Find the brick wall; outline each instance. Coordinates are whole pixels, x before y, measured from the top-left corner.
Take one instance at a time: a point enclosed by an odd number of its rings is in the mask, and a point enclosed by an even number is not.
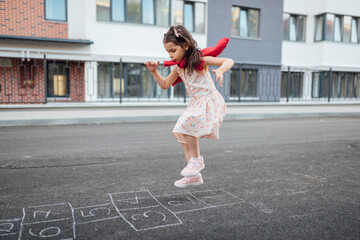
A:
[[[0,66],[0,104],[15,103],[45,103],[45,89],[44,66],[44,61],[40,59],[34,59],[22,61],[14,58],[15,59],[11,59],[11,66]],[[85,102],[85,92],[84,69],[84,62],[77,62],[71,61],[68,62],[70,73],[70,77],[69,81],[70,87],[70,96],[66,98],[57,97],[47,101],[49,102]]]
[[[0,35],[10,35],[23,36],[36,37],[57,38],[68,39],[68,24],[61,22],[57,22],[45,20],[44,4],[44,0],[0,0]]]

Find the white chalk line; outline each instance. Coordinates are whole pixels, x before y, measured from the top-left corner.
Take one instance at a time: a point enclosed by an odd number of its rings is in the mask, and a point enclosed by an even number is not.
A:
[[[102,204],[90,206],[79,207],[73,208],[77,210],[79,209],[88,208],[92,208],[105,206],[112,205],[112,203],[105,203],[107,204]]]
[[[73,225],[72,223],[73,227],[73,238],[76,239],[76,229],[75,228],[76,224],[75,220],[74,209],[71,204],[70,202],[69,205],[71,209],[73,221]]]
[[[146,228],[135,230],[138,231],[144,231],[160,228],[174,226],[180,225],[183,223],[181,222],[182,223],[177,223],[164,225],[160,225],[148,228]]]
[[[44,207],[55,206],[64,205],[68,205],[71,203],[58,203],[56,204],[41,205],[33,206],[29,206],[26,208],[31,208]]]
[[[201,208],[189,210],[175,212],[175,214],[178,214],[190,212],[202,210],[214,208],[225,206],[234,205],[234,204],[243,203],[241,202],[235,202],[233,203],[224,204],[220,205],[212,206]]]
[[[14,222],[19,221],[23,218],[16,218],[14,219],[4,219],[0,220],[0,222]]]
[[[124,211],[137,210],[151,208],[158,207],[161,205],[154,205],[152,206],[140,207],[125,209],[118,209],[123,212]]]
[[[50,220],[44,221],[35,222],[23,223],[23,225],[28,225],[37,224],[44,223],[57,222],[69,220],[73,219],[71,218],[63,218],[61,219]]]
[[[113,216],[115,217],[105,218],[93,220],[86,222],[76,223],[76,225],[81,225],[97,222],[104,221],[113,219],[120,218],[120,216]]]
[[[25,216],[25,208],[22,208],[23,215],[20,225],[19,233],[19,237],[18,240],[22,240],[21,239],[23,228],[23,224]]]
[[[16,232],[14,233],[6,233],[4,234],[0,233],[0,236],[7,236],[11,235],[15,235],[19,234]]]

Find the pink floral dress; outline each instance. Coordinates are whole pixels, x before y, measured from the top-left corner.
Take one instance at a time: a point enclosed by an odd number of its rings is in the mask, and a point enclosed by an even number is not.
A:
[[[184,73],[183,69],[178,69],[179,75],[182,79],[185,85],[188,94],[191,99],[184,113],[179,118],[172,132],[175,138],[182,143],[186,143],[183,134],[190,135],[195,137],[213,139],[219,139],[219,129],[224,119],[226,111],[226,104],[221,94],[217,90],[209,72],[203,73],[199,73],[196,71],[189,75]]]

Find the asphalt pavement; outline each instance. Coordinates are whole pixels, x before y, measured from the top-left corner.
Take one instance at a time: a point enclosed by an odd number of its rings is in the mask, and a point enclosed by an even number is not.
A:
[[[360,239],[360,118],[356,116],[341,117],[322,117],[283,119],[240,120],[225,121],[220,131],[220,141],[200,139],[200,148],[207,167],[202,171],[204,185],[182,189],[174,187],[173,183],[180,178],[180,171],[186,165],[181,147],[170,134],[175,122],[58,125],[50,126],[0,127],[0,239],[227,239]]]

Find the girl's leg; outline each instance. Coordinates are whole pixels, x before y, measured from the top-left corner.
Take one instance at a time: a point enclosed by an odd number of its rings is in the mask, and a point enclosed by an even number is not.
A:
[[[187,163],[188,163],[191,157],[191,156],[188,144],[182,143],[181,143],[185,156],[185,157],[187,161]]]
[[[200,157],[200,153],[199,144],[198,138],[189,135],[185,135],[185,134],[183,135],[187,143],[189,151],[191,157]]]

